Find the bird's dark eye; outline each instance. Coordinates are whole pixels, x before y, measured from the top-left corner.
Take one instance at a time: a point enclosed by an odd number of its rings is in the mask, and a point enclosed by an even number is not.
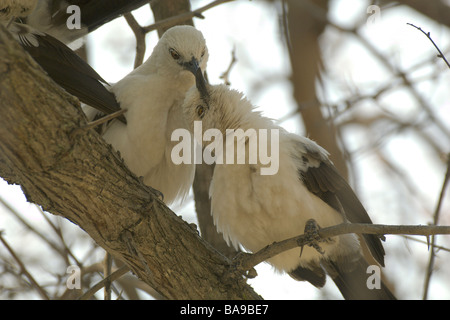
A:
[[[199,104],[196,108],[196,111],[199,118],[202,119],[204,116],[206,112],[206,110],[204,106],[200,105]]]
[[[173,59],[176,60],[180,59],[180,55],[179,54],[175,49],[171,48],[170,47],[169,51]]]
[[[205,50],[204,48],[201,54],[201,56],[202,58],[205,54]]]

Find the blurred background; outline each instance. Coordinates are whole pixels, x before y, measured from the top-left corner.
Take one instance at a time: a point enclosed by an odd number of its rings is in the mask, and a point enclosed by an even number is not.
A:
[[[213,84],[228,82],[231,87],[243,92],[264,115],[271,118],[289,131],[310,137],[328,150],[337,168],[349,181],[375,223],[403,225],[433,224],[439,197],[443,187],[450,147],[450,69],[424,34],[406,23],[411,23],[426,31],[450,60],[450,1],[430,1],[404,0],[396,1],[308,0],[237,0],[220,3],[203,12],[204,19],[194,18],[194,25],[205,35],[210,55],[207,71],[209,81]],[[19,186],[11,186],[0,180],[0,228],[3,241],[0,245],[0,299],[41,299],[37,284],[52,299],[73,298],[80,294],[77,290],[67,290],[67,266],[74,265],[81,267],[83,291],[102,279],[102,264],[105,254],[80,228],[66,220],[41,211],[38,207],[27,202]],[[399,299],[450,299],[450,236],[437,236],[434,264],[430,265],[430,251],[425,237],[387,235],[385,244],[386,266],[381,273]],[[84,45],[87,60],[100,75],[110,83],[118,81],[133,69],[136,62],[136,38],[128,21],[122,17],[104,25],[87,36]],[[259,276],[248,281],[264,299],[342,299],[331,280],[322,290],[276,273],[267,263],[256,267]],[[113,298],[138,299],[161,298],[147,286],[129,274],[116,281]],[[170,207],[187,221],[198,224],[194,194],[184,202]],[[155,22],[150,5],[131,12],[137,23],[145,27]],[[440,210],[438,224],[450,225],[450,193],[447,189]],[[144,62],[158,40],[157,31],[145,34]],[[199,8],[215,1],[191,0],[191,10]],[[24,268],[37,282],[33,283],[24,274]],[[94,297],[102,300],[104,294],[100,291]]]

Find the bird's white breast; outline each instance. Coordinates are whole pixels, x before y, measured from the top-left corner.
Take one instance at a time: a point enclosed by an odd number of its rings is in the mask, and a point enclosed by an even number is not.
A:
[[[306,221],[312,218],[322,227],[338,224],[343,221],[342,216],[327,205],[320,199],[308,191],[299,178],[295,164],[281,141],[280,150],[280,167],[278,173],[274,175],[260,175],[260,171],[257,166],[248,164],[216,165],[210,192],[212,204],[212,213],[214,221],[219,231],[223,233],[226,240],[236,246],[240,244],[249,251],[255,252],[274,242],[283,240],[303,234]],[[305,247],[300,259],[300,248],[290,250],[276,256],[268,261],[277,269],[288,271],[294,269],[300,264],[305,264],[309,261],[321,259],[321,254],[311,247]],[[331,243],[321,245],[327,254],[331,254],[339,239]]]
[[[179,128],[187,128],[181,109],[181,105],[185,92],[190,85],[189,81],[175,81],[159,77],[155,74],[146,75],[136,74],[131,74],[111,88],[122,108],[127,109],[126,116],[127,121],[126,125],[117,121],[110,127],[104,135],[104,139],[119,151],[126,164],[136,175],[144,177],[144,182],[163,193],[166,201],[171,202],[179,195],[183,196],[188,191],[193,178],[194,165],[175,165],[170,157],[172,148],[175,143],[170,141],[172,130]],[[190,80],[193,85],[193,76]]]

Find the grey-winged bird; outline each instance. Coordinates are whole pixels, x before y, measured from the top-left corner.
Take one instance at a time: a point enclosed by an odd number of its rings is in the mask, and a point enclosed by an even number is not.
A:
[[[0,0],[0,20],[9,20],[12,18],[19,18],[22,23],[26,24],[43,33],[49,34],[63,43],[68,44],[94,30],[105,23],[109,21],[148,3],[148,0]]]
[[[226,241],[236,247],[240,245],[254,253],[272,243],[303,234],[306,228],[333,226],[344,222],[371,223],[369,216],[349,185],[339,174],[329,159],[327,151],[308,138],[289,133],[252,109],[253,105],[242,94],[223,85],[211,86],[205,83],[200,71],[197,75],[197,86],[188,91],[183,106],[184,113],[190,128],[194,133],[195,121],[201,121],[203,132],[209,129],[217,129],[222,134],[214,136],[226,140],[241,128],[248,136],[240,134],[245,144],[232,143],[229,150],[224,140],[222,149],[214,147],[215,155],[222,157],[222,165],[217,158],[210,189],[212,216],[217,229],[222,232]],[[296,280],[305,280],[318,287],[323,287],[328,273],[346,299],[396,299],[382,282],[380,289],[369,289],[367,283],[370,274],[366,274],[368,265],[362,255],[357,235],[347,234],[328,239],[315,245],[288,250],[267,260],[276,270],[286,272]],[[277,169],[270,174],[262,174],[262,168],[270,166],[266,160],[249,161],[251,145],[251,138],[263,139],[263,131],[267,140],[268,150],[266,154],[278,159]],[[384,267],[384,250],[379,237],[375,235],[363,235],[373,257]],[[239,146],[245,146],[245,161],[241,164],[225,160],[227,152],[237,155]],[[209,147],[211,143],[223,143],[209,138],[201,141],[203,147]],[[278,136],[273,135],[269,132],[278,132]]]
[[[39,0],[36,9],[23,21],[27,24],[41,31],[51,35],[61,41],[67,44],[81,37],[94,30],[105,23],[125,13],[133,10],[148,3],[148,0]],[[75,28],[72,26],[75,21],[81,24]],[[74,15],[78,15],[76,20]]]
[[[88,64],[82,59],[71,49],[59,40],[48,34],[28,24],[14,22],[10,19],[18,18],[22,19],[31,16],[35,10],[38,0],[0,0],[0,23],[7,25],[9,30],[13,36],[47,73],[54,81],[71,94],[76,96],[83,102],[107,114],[113,113],[121,109],[114,96],[105,86],[108,86],[107,82]],[[37,6],[41,5],[46,1],[40,0]],[[122,116],[121,121],[125,121]]]
[[[187,89],[195,83],[194,75],[199,67],[205,70],[208,57],[208,53],[205,41],[201,32],[190,26],[178,26],[167,30],[154,49],[153,53],[146,62],[117,83],[109,90],[105,87],[106,83],[92,68],[63,43],[57,39],[26,24],[12,23],[9,28],[13,35],[50,76],[56,82],[70,93],[76,96],[89,107],[94,107],[86,113],[93,116],[99,111],[103,114],[110,114],[123,109],[127,110],[126,118],[121,116],[118,121],[112,121],[104,132],[103,138],[119,152],[132,172],[143,177],[144,183],[162,192],[165,201],[168,205],[176,199],[183,199],[188,193],[194,176],[195,166],[183,164],[175,165],[170,157],[173,143],[170,139],[172,131],[186,126],[180,107]],[[4,0],[0,0],[0,6],[4,5],[15,14],[22,11]],[[5,15],[1,17],[5,23],[11,16]],[[111,5],[121,2],[112,0]],[[133,1],[135,6],[141,1]],[[25,5],[26,0],[20,2]],[[43,0],[39,2],[50,3]]]
[[[111,90],[114,94],[122,109],[128,109],[125,115],[127,124],[115,120],[109,124],[103,135],[104,139],[119,151],[127,166],[137,175],[143,177],[144,183],[162,192],[166,203],[171,203],[176,199],[182,199],[187,195],[193,180],[195,169],[194,164],[174,164],[171,158],[171,151],[176,142],[171,141],[171,135],[174,130],[187,127],[181,108],[187,90],[195,84],[194,74],[199,70],[205,70],[208,58],[208,52],[204,38],[201,32],[190,26],[175,26],[166,31],[156,45],[151,55],[146,62],[112,86]]]
[[[109,85],[95,70],[66,45],[93,30],[104,23],[136,8],[148,2],[143,0],[0,0],[0,23],[7,24],[9,30],[15,38],[23,47],[49,75],[52,79],[68,92],[77,97],[84,103],[93,107],[105,114],[109,114],[119,111],[120,107],[113,94],[107,89]],[[79,29],[69,28],[69,21],[74,12],[68,9],[73,5],[79,8],[80,22]],[[119,116],[120,121],[125,122],[124,116]],[[12,22],[14,18],[17,22]]]

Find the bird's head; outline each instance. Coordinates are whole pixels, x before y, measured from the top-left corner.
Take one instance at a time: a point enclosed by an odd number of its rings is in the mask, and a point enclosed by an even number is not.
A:
[[[220,130],[225,137],[226,129],[236,129],[241,128],[244,123],[248,118],[252,111],[253,107],[248,99],[246,99],[243,94],[235,90],[231,90],[227,85],[211,85],[207,84],[203,77],[202,72],[196,72],[196,85],[189,89],[186,95],[182,108],[190,130],[193,131],[194,121],[201,121],[203,130],[214,129]]]
[[[158,70],[158,72],[163,72],[171,76],[177,77],[175,76],[191,73],[195,75],[199,68],[205,70],[209,55],[205,40],[201,32],[192,26],[183,25],[185,26],[175,26],[167,30],[163,35],[155,48],[155,52],[157,53],[157,64],[160,66],[164,66],[164,70]]]

